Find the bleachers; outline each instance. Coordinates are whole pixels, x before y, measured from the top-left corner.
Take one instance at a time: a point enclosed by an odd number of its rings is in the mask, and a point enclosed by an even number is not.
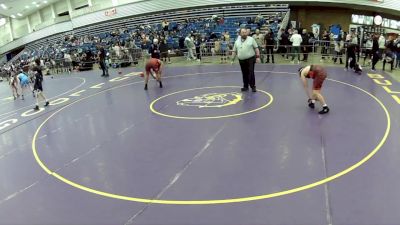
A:
[[[98,35],[104,33],[110,32],[110,28],[116,29],[123,28],[132,29],[139,25],[161,24],[162,19],[167,19],[171,22],[177,23],[181,23],[186,19],[207,19],[214,15],[222,16],[232,18],[237,18],[254,17],[260,13],[266,18],[278,16],[283,18],[287,11],[289,10],[288,5],[283,4],[281,5],[250,5],[228,6],[215,7],[211,8],[195,9],[180,11],[166,12],[157,14],[136,16],[135,17],[119,20],[111,21],[107,23],[104,23],[81,28],[74,30],[74,34],[78,36],[91,35]],[[235,34],[236,30],[229,30],[231,35]]]
[[[170,23],[169,27],[171,29],[179,24],[183,26],[185,20],[196,21],[187,24],[185,28],[179,29],[179,37],[186,36],[187,32],[195,31],[202,34],[214,32],[218,36],[223,32],[228,31],[231,37],[231,41],[235,40],[237,36],[237,31],[240,24],[244,24],[250,29],[254,30],[259,26],[256,24],[248,24],[249,20],[254,19],[257,15],[261,14],[267,22],[270,22],[272,27],[278,29],[276,21],[284,18],[289,9],[285,3],[280,5],[244,5],[226,6],[207,8],[201,8],[167,12],[161,12],[157,14],[149,15],[142,15],[124,19],[114,20],[108,22],[80,28],[73,31],[74,37],[82,37],[87,35],[94,36],[98,36],[101,40],[106,39],[114,43],[118,41],[123,41],[130,37],[130,34],[122,34],[117,37],[111,37],[111,31],[118,29],[128,29],[129,32],[135,31],[139,26],[145,27],[145,31],[149,32],[148,28],[155,30],[162,30],[161,21],[166,18]],[[66,34],[58,34],[35,42],[28,45],[27,49],[38,53],[41,46],[48,46],[49,44],[62,43]],[[77,47],[61,46],[65,48],[78,48],[82,51],[91,50],[93,51],[97,48],[92,44],[83,44]],[[214,15],[224,18],[224,23],[218,25],[208,20]],[[178,38],[168,39],[168,44],[173,48],[178,48]],[[136,40],[136,45],[141,46],[139,40]],[[43,54],[42,50],[39,51]]]

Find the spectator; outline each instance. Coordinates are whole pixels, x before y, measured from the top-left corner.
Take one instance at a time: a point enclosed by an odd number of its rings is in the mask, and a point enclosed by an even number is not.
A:
[[[379,37],[378,41],[379,45],[380,54],[383,54],[385,49],[386,44],[386,40],[384,36],[381,34]]]
[[[255,22],[258,26],[259,29],[262,25],[264,18],[261,14],[260,12],[256,17],[254,22]]]
[[[378,41],[379,37],[378,35],[374,35],[373,37],[373,41],[372,54],[373,52],[372,61],[372,71],[374,72],[376,71],[375,67],[381,56],[379,49],[379,43]]]
[[[72,59],[70,54],[68,53],[70,52],[65,52],[64,55],[64,60],[65,66],[70,74],[71,73],[72,69],[71,66],[72,68],[71,62],[72,64]]]
[[[203,39],[199,36],[201,35],[198,35],[195,41],[196,54],[197,60],[199,63],[201,60],[201,48],[202,42],[205,40],[201,40]]]
[[[358,35],[355,33],[354,32],[352,38],[351,43],[354,44],[358,45],[359,41],[358,43]]]
[[[162,61],[167,62],[167,57],[168,59],[168,63],[171,63],[171,60],[169,54],[169,49],[168,45],[166,41],[166,39],[162,38],[160,42],[160,44],[159,48],[161,53],[161,57]]]
[[[388,63],[391,65],[391,71],[393,71],[394,64],[395,58],[395,53],[396,49],[394,41],[392,36],[389,36],[387,43],[385,47],[386,47],[385,52],[385,56],[383,62],[383,70],[385,70],[385,64]]]
[[[210,34],[210,40],[212,40],[217,39],[217,35],[213,32]]]
[[[302,32],[302,45],[303,59],[302,61],[306,62],[308,61],[308,57],[310,48],[309,44],[310,45],[309,41],[310,37],[309,34],[308,34],[306,29],[303,29]]]
[[[346,42],[351,42],[352,38],[352,36],[353,32],[349,32],[346,36]]]
[[[396,54],[396,64],[395,68],[400,68],[400,35],[399,33],[395,42]]]
[[[214,57],[214,55],[220,55],[221,49],[221,43],[219,39],[216,39],[214,42],[214,47],[212,51],[214,52],[212,52]]]
[[[223,35],[225,39],[226,42],[229,43],[230,43],[230,35],[228,31],[225,31],[225,33]]]
[[[368,38],[365,45],[366,50],[365,54],[364,61],[363,65],[365,65],[365,62],[367,58],[369,58],[368,65],[370,65],[373,53],[372,55],[373,39],[372,34],[371,37]]]
[[[160,59],[160,49],[158,41],[158,39],[154,39],[152,44],[149,49],[149,53],[151,56],[151,58]]]
[[[300,60],[300,47],[303,40],[302,39],[301,35],[299,35],[297,30],[294,30],[292,37],[290,38],[290,42],[292,42],[292,58],[291,63],[294,63],[295,56],[297,55],[298,61],[299,64]]]
[[[261,34],[259,29],[256,29],[256,31],[254,35],[252,36],[253,38],[256,42],[258,46],[259,51],[261,55],[261,63],[264,63],[263,54],[264,56],[263,46],[265,47],[264,41],[265,43],[264,37],[265,36]]]
[[[101,68],[103,72],[102,77],[108,77],[109,75],[108,70],[108,66],[106,64],[106,52],[104,48],[105,47],[100,47],[98,54],[99,63]]]
[[[270,55],[271,57],[272,63],[274,63],[274,51],[273,53],[274,45],[274,35],[271,30],[267,30],[266,33],[264,40],[264,44],[267,57],[266,63],[269,63],[270,61]],[[261,60],[263,60],[262,58]]]
[[[184,41],[185,47],[187,48],[188,52],[187,59],[190,60],[195,59],[193,52],[194,43],[191,37],[191,34],[188,34]]]
[[[329,33],[325,30],[323,33],[321,45],[321,54],[322,56],[321,61],[322,63],[325,59],[325,57],[329,58],[328,52],[330,45],[330,38]]]
[[[340,64],[343,64],[342,58],[342,54],[344,46],[344,42],[341,36],[340,35],[336,41],[335,39],[334,45],[335,51],[335,55],[333,60],[335,64],[336,63],[338,58],[339,58]]]
[[[165,19],[164,19],[161,24],[162,27],[164,31],[168,31],[169,29],[169,22]]]
[[[289,39],[289,35],[288,32],[287,32],[283,29],[281,29],[281,35],[279,41],[279,48],[278,52],[282,54],[282,57],[285,57],[285,53],[287,58],[288,58],[287,52],[288,54],[287,47],[290,43]]]
[[[229,51],[228,47],[228,43],[225,38],[224,36],[221,41],[221,63],[226,63],[227,61],[227,52]]]

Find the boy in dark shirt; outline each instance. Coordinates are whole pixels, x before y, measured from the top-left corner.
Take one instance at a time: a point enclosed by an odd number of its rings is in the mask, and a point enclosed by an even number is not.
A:
[[[34,91],[36,99],[36,105],[34,109],[35,110],[39,110],[39,97],[43,98],[44,102],[45,100],[45,105],[43,106],[48,106],[49,104],[49,102],[46,97],[43,93],[42,82],[43,82],[43,78],[42,69],[40,64],[40,60],[38,57],[35,61],[35,65],[32,69],[32,70],[34,73]]]

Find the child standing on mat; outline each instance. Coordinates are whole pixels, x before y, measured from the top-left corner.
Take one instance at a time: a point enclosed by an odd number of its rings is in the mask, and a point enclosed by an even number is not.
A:
[[[329,109],[326,103],[324,98],[321,93],[321,90],[323,83],[327,76],[327,72],[326,71],[322,66],[315,65],[311,65],[299,69],[299,75],[302,82],[305,90],[308,97],[308,106],[311,108],[315,108],[315,101],[319,101],[323,108],[322,109],[319,113],[320,114],[325,114],[329,112]],[[307,79],[313,79],[313,86],[311,91],[308,90],[308,84]]]
[[[13,71],[12,73],[9,80],[9,84],[13,94],[14,100],[15,100],[19,97],[18,88],[18,79],[14,73]]]
[[[41,65],[40,60],[39,58],[35,60],[35,64],[32,70],[34,73],[34,91],[36,99],[36,105],[34,109],[35,110],[39,110],[39,97],[41,97],[45,102],[45,107],[49,105],[49,103],[46,97],[43,93],[42,83],[43,81],[43,77]]]
[[[164,88],[163,87],[161,79],[162,68],[163,64],[161,60],[154,58],[150,58],[147,62],[145,66],[145,85],[144,90],[147,90],[148,88],[148,84],[150,73],[152,76],[152,77],[156,79],[159,83],[159,87],[162,88]]]
[[[26,89],[29,88],[30,88],[29,81],[29,79],[27,75],[21,70],[17,77],[18,77],[19,83],[20,83],[21,91],[21,95],[23,101],[24,99],[24,94]]]

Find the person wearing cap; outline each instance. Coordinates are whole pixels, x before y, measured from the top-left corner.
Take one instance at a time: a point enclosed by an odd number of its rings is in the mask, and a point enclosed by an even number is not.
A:
[[[256,61],[259,63],[260,61],[260,52],[257,44],[254,38],[248,36],[248,32],[247,32],[246,28],[240,28],[240,35],[234,44],[233,53],[231,65],[235,59],[237,55],[241,69],[243,78],[243,88],[241,88],[241,91],[248,91],[249,84],[253,92],[256,92],[255,78],[254,69]]]
[[[318,114],[325,114],[329,112],[330,110],[326,103],[325,99],[321,93],[322,86],[327,76],[327,72],[326,71],[322,66],[316,65],[312,65],[304,67],[303,67],[299,69],[299,75],[301,80],[303,84],[304,89],[308,97],[308,105],[311,109],[315,108],[315,101],[319,101],[322,106],[322,110],[318,112],[320,113]],[[308,83],[307,79],[313,79],[313,86],[311,90],[308,89]]]

